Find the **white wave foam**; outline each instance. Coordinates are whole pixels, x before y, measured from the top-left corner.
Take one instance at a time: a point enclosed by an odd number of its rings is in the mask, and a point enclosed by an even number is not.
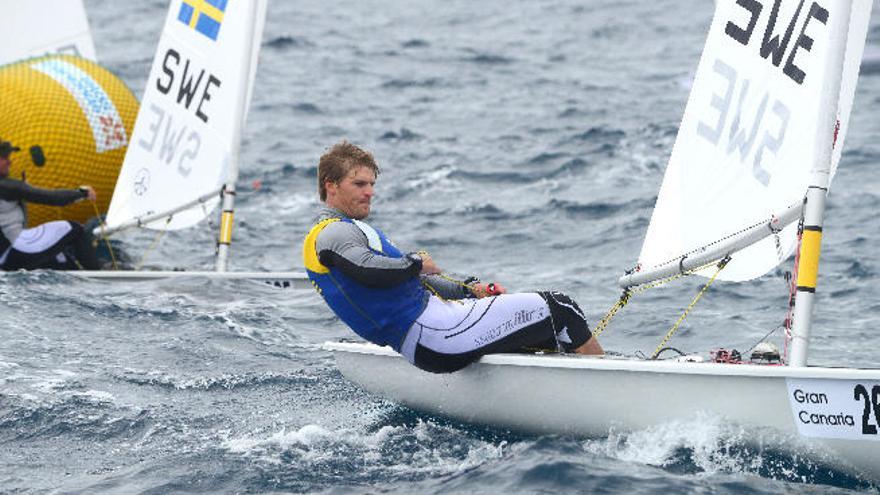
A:
[[[46,373],[42,373],[29,377],[33,382],[31,385],[32,388],[44,393],[50,393],[59,391],[65,389],[78,375],[74,372],[62,369],[56,369]]]
[[[116,404],[116,397],[112,394],[106,391],[92,390],[88,390],[81,393],[73,394],[76,396],[91,399],[95,402],[107,402]]]
[[[795,443],[794,439],[772,432],[747,430],[740,426],[732,425],[721,417],[703,412],[698,412],[690,419],[671,422],[642,430],[625,433],[613,431],[606,439],[586,441],[583,446],[587,452],[606,456],[628,462],[664,467],[684,461],[691,464],[701,475],[710,476],[717,473],[754,474],[763,471],[770,471],[779,476],[790,478],[794,473],[794,467],[800,462],[810,470],[815,465],[807,459],[816,457],[818,453],[805,451],[805,446]],[[764,446],[771,446],[775,449],[803,453],[807,456],[794,456],[794,463],[781,463],[766,456]],[[687,459],[680,458],[683,452],[687,455]]]
[[[0,361],[0,370],[6,370],[19,367],[21,366],[18,363],[10,362]]]
[[[303,466],[338,463],[343,464],[354,458],[364,461],[363,468],[368,472],[383,471],[387,474],[403,474],[410,475],[419,473],[431,475],[452,474],[468,470],[494,459],[501,458],[507,446],[505,441],[495,444],[478,440],[452,445],[443,439],[453,431],[446,427],[429,422],[419,421],[415,426],[384,426],[373,432],[345,428],[334,430],[315,424],[306,425],[294,431],[283,430],[267,435],[259,435],[230,439],[221,445],[230,452],[256,458],[272,464],[282,464],[282,456],[288,462],[292,455]]]

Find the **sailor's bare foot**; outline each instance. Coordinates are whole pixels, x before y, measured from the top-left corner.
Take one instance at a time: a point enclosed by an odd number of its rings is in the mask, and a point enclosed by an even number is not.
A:
[[[575,350],[575,353],[584,355],[601,356],[605,354],[603,349],[599,343],[597,338],[592,337],[584,344]]]

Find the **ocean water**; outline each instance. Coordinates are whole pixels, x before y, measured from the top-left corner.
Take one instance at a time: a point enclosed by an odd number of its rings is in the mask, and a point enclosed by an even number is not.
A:
[[[300,243],[318,204],[314,181],[317,158],[331,144],[345,138],[372,150],[382,166],[372,220],[404,247],[428,249],[444,269],[503,282],[510,290],[561,289],[576,298],[595,323],[617,299],[616,279],[635,263],[712,15],[713,1],[543,0],[532,2],[274,1],[270,4],[251,114],[244,135],[232,270],[300,270]],[[0,492],[7,493],[562,493],[811,493],[878,492],[876,486],[772,448],[748,446],[739,430],[709,417],[595,439],[529,435],[461,423],[413,411],[368,395],[341,377],[322,342],[351,335],[313,292],[279,289],[251,282],[162,281],[138,283],[98,283],[56,273],[27,273],[0,279]],[[880,157],[880,63],[866,66],[856,97],[846,149],[828,204],[811,364],[876,367],[880,358],[875,331],[880,324],[878,182],[873,168]],[[679,349],[702,352],[718,347],[747,349],[779,326],[786,315],[788,264],[750,284],[717,283],[672,342]],[[141,95],[167,8],[166,1],[121,2],[86,0],[99,58]],[[605,348],[628,354],[652,351],[701,283],[692,279],[631,302],[602,337]],[[156,268],[211,268],[217,220],[187,231],[167,234],[154,250],[150,232],[124,237],[129,253]],[[866,52],[880,52],[880,16],[875,8]]]

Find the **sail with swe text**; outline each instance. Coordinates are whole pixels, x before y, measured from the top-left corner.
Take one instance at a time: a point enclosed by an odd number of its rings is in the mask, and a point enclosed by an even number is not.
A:
[[[212,0],[202,2],[172,0],[152,67],[132,138],[116,187],[107,217],[110,231],[132,226],[174,230],[189,227],[206,217],[217,205],[221,188],[226,184],[234,184],[238,174],[238,157],[242,130],[252,90],[266,10],[266,0],[244,1]]]
[[[838,98],[821,98],[829,83],[829,70],[839,63],[827,42],[814,42],[830,38],[829,10],[812,1],[719,2],[686,109],[639,258],[639,267],[648,269],[679,260],[684,255],[764,221],[802,199],[824,154],[821,148],[836,131],[830,174],[835,172],[846,133],[871,11],[871,0],[853,0],[849,32],[848,37]],[[791,225],[736,254],[718,278],[729,280],[748,280],[766,273],[790,255],[796,246],[796,225]],[[836,112],[837,129],[825,125]]]

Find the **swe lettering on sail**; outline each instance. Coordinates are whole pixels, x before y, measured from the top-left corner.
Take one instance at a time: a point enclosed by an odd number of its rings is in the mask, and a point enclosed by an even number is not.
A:
[[[770,159],[764,158],[767,153],[776,155],[783,144],[791,115],[791,110],[784,102],[770,95],[766,90],[757,94],[754,90],[750,91],[750,80],[740,77],[736,69],[720,59],[716,59],[713,65],[713,72],[720,79],[714,87],[722,89],[719,93],[714,93],[709,104],[712,110],[701,113],[702,117],[697,127],[697,134],[713,144],[726,150],[728,155],[739,154],[739,162],[751,165],[753,177],[765,186],[769,185],[771,174]]]
[[[201,144],[201,135],[195,130],[191,130],[185,125],[176,125],[172,114],[155,104],[150,104],[149,109],[152,114],[143,117],[150,119],[148,130],[145,134],[147,139],[139,139],[139,145],[148,152],[157,156],[160,162],[168,164],[176,163],[177,171],[184,177],[188,176],[192,169],[192,162],[197,158]]]
[[[778,68],[784,59],[783,73],[798,84],[803,84],[806,74],[803,68],[798,65],[798,55],[801,50],[808,52],[812,49],[814,40],[808,33],[808,28],[814,20],[826,26],[830,13],[816,1],[812,2],[806,15],[802,16],[805,0],[800,0],[795,13],[786,26],[785,19],[779,19],[779,11],[781,0],[774,0],[772,8],[769,13],[763,37],[755,35],[754,40],[759,40],[759,54]],[[748,21],[744,27],[732,21],[728,22],[725,29],[726,34],[743,45],[748,46],[753,39],[756,27],[768,0],[737,0],[736,4],[748,13]],[[798,24],[799,28],[797,37],[791,42]]]
[[[168,95],[176,88],[176,94],[170,94],[175,97],[177,103],[190,110],[194,100],[197,101],[194,110],[195,115],[204,122],[208,124],[209,116],[205,113],[204,104],[211,100],[211,88],[221,87],[221,81],[212,74],[208,73],[206,78],[206,71],[202,69],[197,71],[194,67],[191,71],[191,61],[187,58],[181,68],[181,54],[170,47],[165,54],[162,65],[162,71],[166,77],[160,76],[156,81],[157,89],[162,93]]]

